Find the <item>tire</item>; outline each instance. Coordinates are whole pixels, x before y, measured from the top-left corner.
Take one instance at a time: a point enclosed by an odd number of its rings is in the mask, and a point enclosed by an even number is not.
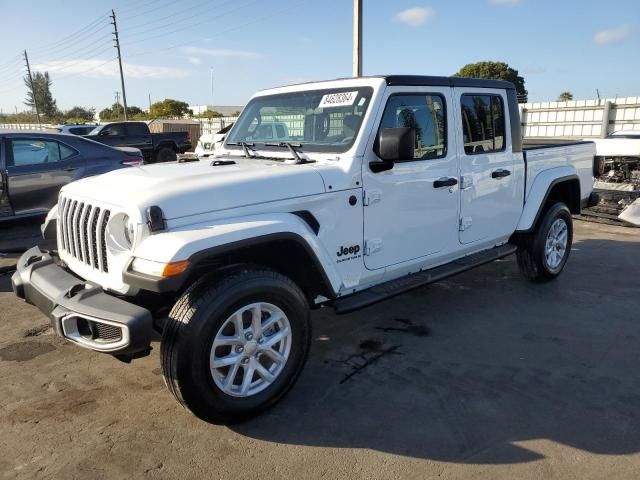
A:
[[[209,277],[196,282],[180,297],[170,313],[163,334],[160,350],[163,376],[168,389],[181,404],[202,420],[219,424],[231,424],[253,417],[278,402],[295,383],[306,361],[311,343],[311,328],[308,303],[302,291],[288,278],[272,270],[244,267],[215,278]],[[260,311],[260,329],[266,328],[259,338],[247,338],[249,333],[255,332],[253,320]],[[215,365],[242,356],[241,364],[236,361],[226,369]],[[241,337],[244,332],[247,337],[231,346],[224,346],[234,337]],[[270,363],[275,355],[266,350],[276,350],[284,361]],[[279,334],[284,340],[265,348]],[[266,329],[271,319],[282,319],[277,323]],[[242,322],[242,332],[238,332],[237,321]],[[250,379],[246,373],[255,367]],[[225,344],[214,348],[214,341]],[[270,382],[265,379],[270,375],[274,376]],[[249,379],[245,390],[245,377]],[[288,325],[289,337],[285,337]],[[241,346],[244,352],[237,353]]]
[[[177,154],[172,148],[168,147],[162,147],[157,151],[155,158],[155,162],[158,163],[174,162],[177,161]]]
[[[571,250],[573,231],[572,216],[566,205],[562,203],[555,203],[545,212],[534,232],[521,236],[519,240],[517,255],[518,266],[525,277],[534,282],[547,282],[553,280],[559,276],[566,264]],[[565,235],[563,243],[561,232],[564,228]],[[554,233],[550,232],[554,228]],[[555,237],[550,240],[550,236]]]

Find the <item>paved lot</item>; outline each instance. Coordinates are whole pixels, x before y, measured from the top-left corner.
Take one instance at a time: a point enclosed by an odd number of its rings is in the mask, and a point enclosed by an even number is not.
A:
[[[566,272],[555,284],[532,285],[521,279],[512,258],[341,318],[326,309],[314,314],[314,344],[306,370],[288,397],[273,410],[252,422],[230,428],[205,424],[181,409],[164,390],[157,352],[130,365],[74,347],[51,335],[46,318],[10,294],[7,275],[0,282],[0,478],[305,478],[350,479],[354,478],[601,479],[640,478],[640,376],[638,367],[640,340],[640,234],[635,230],[577,222],[577,239]]]

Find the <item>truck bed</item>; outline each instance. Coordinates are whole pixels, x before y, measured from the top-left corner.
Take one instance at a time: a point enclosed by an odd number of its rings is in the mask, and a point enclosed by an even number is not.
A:
[[[582,199],[587,198],[593,189],[593,169],[595,153],[595,143],[587,141],[577,141],[575,142],[547,145],[524,145],[524,157],[526,165],[526,174],[525,197],[526,198],[538,176],[542,171],[574,165],[579,178]]]

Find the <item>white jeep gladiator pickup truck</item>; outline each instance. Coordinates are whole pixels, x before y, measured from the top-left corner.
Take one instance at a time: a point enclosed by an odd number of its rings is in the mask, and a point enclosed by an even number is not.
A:
[[[75,182],[63,188],[47,222],[56,224],[57,251],[28,250],[20,259],[12,281],[14,292],[50,316],[56,333],[77,345],[128,360],[149,353],[151,341],[161,334],[160,355],[165,384],[178,401],[197,416],[210,422],[232,422],[247,418],[274,404],[289,390],[301,372],[311,344],[310,309],[329,306],[346,313],[515,253],[522,272],[533,281],[550,281],[562,272],[572,246],[572,216],[597,200],[592,192],[595,147],[591,142],[523,151],[516,94],[512,84],[500,81],[419,76],[390,76],[346,79],[290,86],[259,92],[250,100],[215,159],[134,167]],[[286,138],[265,138],[263,124],[286,125]]]

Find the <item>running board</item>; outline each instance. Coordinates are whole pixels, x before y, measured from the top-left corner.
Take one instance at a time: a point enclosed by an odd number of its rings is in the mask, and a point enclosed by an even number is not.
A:
[[[517,246],[509,243],[501,246],[464,257],[444,265],[412,274],[377,285],[365,290],[334,301],[333,306],[337,314],[349,313],[417,288],[433,283],[508,256],[516,252]]]

